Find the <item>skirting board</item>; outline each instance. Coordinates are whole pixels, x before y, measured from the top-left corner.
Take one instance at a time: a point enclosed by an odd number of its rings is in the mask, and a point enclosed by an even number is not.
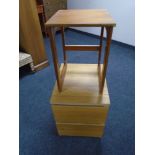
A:
[[[48,66],[49,64],[47,59],[46,61],[44,61],[41,63],[35,66],[34,65],[35,71],[38,71]]]

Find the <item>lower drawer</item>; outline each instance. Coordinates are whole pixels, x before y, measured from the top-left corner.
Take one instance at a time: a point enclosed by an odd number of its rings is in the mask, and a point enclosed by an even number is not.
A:
[[[78,124],[74,124],[62,123],[58,123],[56,124],[59,135],[61,136],[65,135],[63,136],[81,136],[96,137],[102,137],[104,130],[104,125],[94,125]]]

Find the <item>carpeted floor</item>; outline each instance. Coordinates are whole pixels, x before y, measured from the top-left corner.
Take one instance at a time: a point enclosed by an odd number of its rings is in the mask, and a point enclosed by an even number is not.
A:
[[[112,42],[107,75],[107,80],[111,101],[111,105],[105,130],[105,135],[101,139],[97,138],[69,137],[61,137],[57,135],[53,114],[51,112],[49,100],[52,88],[53,88],[55,80],[51,51],[48,39],[45,39],[45,46],[50,66],[40,71],[33,74],[27,73],[20,71],[20,134],[20,155],[134,155],[135,147],[135,132],[134,134],[135,126],[135,93],[134,89],[135,73],[135,55],[134,48],[114,42]],[[96,44],[100,41],[96,37],[70,30],[67,30],[66,35],[67,39],[67,43],[78,44]],[[68,54],[69,62],[82,63],[97,63],[97,56],[95,52],[77,52]],[[57,43],[58,54],[60,58],[60,62],[62,62],[62,56],[61,37],[59,32],[56,37]]]

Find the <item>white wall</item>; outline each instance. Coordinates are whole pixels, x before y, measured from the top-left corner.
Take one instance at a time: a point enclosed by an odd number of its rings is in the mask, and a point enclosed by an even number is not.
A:
[[[135,4],[134,0],[68,0],[68,9],[107,9],[112,16],[116,22],[117,25],[116,26],[114,29],[113,34],[113,40],[119,41],[130,45],[135,45]],[[99,35],[100,33],[100,29],[98,28],[78,28],[79,30]]]

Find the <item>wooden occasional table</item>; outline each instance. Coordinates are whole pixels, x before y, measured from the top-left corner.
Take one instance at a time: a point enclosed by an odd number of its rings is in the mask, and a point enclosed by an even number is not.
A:
[[[102,93],[104,86],[105,79],[108,61],[108,58],[110,50],[110,46],[112,35],[113,27],[116,25],[115,22],[106,10],[58,10],[46,23],[47,28],[48,26],[48,31],[52,50],[53,58],[54,65],[57,82],[58,88],[60,92],[62,91],[62,87],[66,69],[67,65],[67,60],[66,51],[74,50],[74,51],[78,50],[87,51],[94,51],[98,52],[98,60],[100,83],[99,91]],[[91,45],[93,46],[87,45],[65,45],[64,32],[64,26],[83,27],[101,27],[100,44],[98,45]],[[61,27],[63,45],[64,63],[64,67],[61,73],[60,73],[58,65],[58,59],[56,50],[56,46],[54,36],[54,27]],[[105,48],[105,53],[104,60],[103,64],[105,64],[101,72],[100,67],[100,63],[102,47],[102,42],[104,30],[104,28],[106,29],[107,33],[107,40]],[[52,32],[51,30],[52,27]]]
[[[109,54],[110,50],[110,45],[112,36],[113,28],[116,24],[110,15],[106,10],[58,10],[46,23],[46,25],[48,32],[50,40],[53,58],[54,67],[56,76],[57,84],[54,88],[51,99],[53,112],[58,130],[59,135],[87,136],[100,137],[102,136],[106,118],[110,103],[108,91],[107,86],[105,80]],[[64,27],[70,27],[68,26],[77,27],[101,27],[101,31],[99,45],[65,45]],[[77,50],[86,51],[92,51],[97,52],[98,56],[98,63],[86,65],[86,64],[67,64],[67,51],[79,51]],[[64,62],[59,69],[58,59],[57,55],[56,46],[54,35],[54,27],[61,27],[62,38],[63,52]],[[102,40],[104,35],[104,28],[107,33],[104,59],[102,65],[101,62]]]

